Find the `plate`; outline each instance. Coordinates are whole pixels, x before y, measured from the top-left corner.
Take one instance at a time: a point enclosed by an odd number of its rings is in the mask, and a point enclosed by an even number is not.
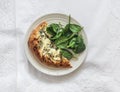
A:
[[[68,22],[68,16],[64,14],[54,13],[50,14],[48,14],[41,17],[36,20],[29,28],[26,34],[25,39],[25,52],[29,62],[38,70],[46,74],[55,76],[59,76],[68,74],[74,71],[75,70],[82,64],[86,57],[87,53],[87,38],[85,33],[83,29],[81,32],[81,33],[83,37],[84,41],[86,45],[86,49],[79,55],[77,59],[72,59],[70,60],[72,67],[73,68],[57,68],[49,67],[45,65],[44,65],[41,63],[39,61],[31,52],[28,46],[28,39],[30,35],[34,28],[36,28],[36,26],[38,26],[41,22],[46,21],[48,24],[53,23],[59,23],[59,22],[64,25],[66,25]],[[71,17],[71,23],[79,24],[80,25],[76,20]]]

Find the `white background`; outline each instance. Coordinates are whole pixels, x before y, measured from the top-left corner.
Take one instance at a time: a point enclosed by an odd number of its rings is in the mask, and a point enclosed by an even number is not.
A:
[[[119,92],[120,88],[120,31],[120,0],[0,0],[0,57],[0,92]],[[68,75],[59,77],[55,77],[46,75],[42,73],[37,70],[28,62],[24,52],[24,40],[25,34],[30,25],[38,18],[43,15],[48,13],[60,13],[71,14],[72,17],[79,21],[81,25],[83,25],[88,38],[88,55],[86,60],[84,64],[74,72]]]

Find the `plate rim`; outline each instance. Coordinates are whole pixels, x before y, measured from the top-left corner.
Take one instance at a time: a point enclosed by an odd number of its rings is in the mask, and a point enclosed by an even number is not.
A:
[[[31,27],[35,24],[37,23],[35,22],[37,22],[42,18],[47,17],[45,16],[56,15],[62,16],[60,15],[64,16],[68,16],[68,15],[61,13],[47,13],[49,14],[42,15],[42,16],[37,18],[28,28],[25,35],[24,42],[25,45],[24,48],[25,55],[27,59],[31,64],[34,68],[43,73],[48,75],[55,76],[61,76],[69,74],[73,72],[79,68],[83,63],[83,61],[84,63],[88,53],[88,41],[87,36],[84,30],[83,31],[85,36],[86,44],[86,48],[84,52],[85,52],[85,54],[84,58],[81,63],[82,64],[78,64],[80,65],[73,70],[69,71],[70,72],[60,74],[48,73],[44,71],[42,71],[35,65],[36,64],[31,61],[27,52],[26,49],[27,48],[30,50],[28,47],[27,41],[28,43],[28,37],[30,36],[27,36],[31,34],[28,34],[32,32],[33,31],[30,32]],[[72,17],[71,18],[80,25],[80,23]],[[36,26],[37,26],[37,25],[36,24]]]

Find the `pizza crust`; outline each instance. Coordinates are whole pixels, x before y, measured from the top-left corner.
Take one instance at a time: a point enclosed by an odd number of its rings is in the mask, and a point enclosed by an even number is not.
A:
[[[40,43],[39,43],[41,39],[40,31],[45,30],[47,29],[45,29],[47,25],[47,23],[45,22],[43,22],[37,26],[32,32],[30,35],[28,42],[28,44],[29,48],[34,55],[39,59],[39,61],[48,66],[56,67],[60,68],[58,67],[68,68],[72,67],[68,59],[60,55],[60,60],[53,60],[52,57],[51,57],[47,54],[43,54],[42,49],[40,46]]]

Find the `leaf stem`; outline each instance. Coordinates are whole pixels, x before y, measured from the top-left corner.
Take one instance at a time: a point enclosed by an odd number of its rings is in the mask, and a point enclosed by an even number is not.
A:
[[[71,19],[71,15],[69,15],[69,24],[70,26]]]

